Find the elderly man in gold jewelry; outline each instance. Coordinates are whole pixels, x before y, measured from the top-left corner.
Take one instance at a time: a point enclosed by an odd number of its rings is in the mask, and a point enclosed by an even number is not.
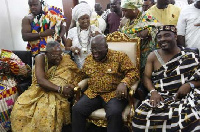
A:
[[[82,78],[79,74],[79,70],[76,64],[71,60],[69,55],[62,54],[62,51],[60,45],[57,41],[51,41],[47,43],[46,50],[46,54],[38,54],[35,58],[35,66],[33,70],[33,74],[32,85],[23,93],[19,96],[13,108],[11,115],[11,124],[13,132],[61,132],[62,126],[70,123],[70,104],[67,99],[73,94],[73,89]]]

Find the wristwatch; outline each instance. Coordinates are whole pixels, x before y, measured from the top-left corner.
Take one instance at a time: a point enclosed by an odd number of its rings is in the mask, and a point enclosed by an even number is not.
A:
[[[195,87],[193,83],[189,82],[188,82],[191,88],[194,89]]]

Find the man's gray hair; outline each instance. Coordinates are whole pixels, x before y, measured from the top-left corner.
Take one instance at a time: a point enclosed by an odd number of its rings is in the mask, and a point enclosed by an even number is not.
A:
[[[47,43],[46,47],[46,51],[49,51],[56,46],[60,46],[60,43],[56,41],[51,41]]]

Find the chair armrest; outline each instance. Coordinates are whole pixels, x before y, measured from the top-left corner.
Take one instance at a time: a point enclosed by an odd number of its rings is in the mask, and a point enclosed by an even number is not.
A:
[[[137,88],[140,81],[136,81],[133,86],[132,85],[128,95],[129,104],[132,110],[133,112],[135,108],[135,106],[134,108],[135,104],[134,94]]]
[[[79,82],[77,87],[74,88],[74,92],[75,96],[74,94],[75,98],[75,102],[74,100],[75,103],[80,99],[82,91],[86,90],[88,85],[87,82],[88,84],[88,79],[85,79]]]
[[[78,87],[82,90],[86,89],[88,85],[88,79],[88,78],[81,81],[78,83]]]
[[[130,94],[132,97],[135,92],[138,86],[139,82],[140,81],[137,81],[134,83],[135,84],[131,86],[129,93],[129,96]]]

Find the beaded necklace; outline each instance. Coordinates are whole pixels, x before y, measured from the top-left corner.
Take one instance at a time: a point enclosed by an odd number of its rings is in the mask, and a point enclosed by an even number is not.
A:
[[[54,76],[55,75],[55,71],[56,71],[58,66],[53,66],[54,70],[53,68],[53,72],[50,73],[50,75],[49,79],[52,79]],[[45,56],[45,64],[46,64],[45,68],[45,72],[46,74],[49,68],[48,63],[48,59],[46,55]]]
[[[78,25],[77,27],[78,39],[83,51],[83,52],[87,52],[88,48],[89,43],[90,45],[91,33],[91,26],[89,26],[88,31],[89,31],[87,37],[88,39],[86,43],[83,43],[80,35],[81,31],[80,27]]]

